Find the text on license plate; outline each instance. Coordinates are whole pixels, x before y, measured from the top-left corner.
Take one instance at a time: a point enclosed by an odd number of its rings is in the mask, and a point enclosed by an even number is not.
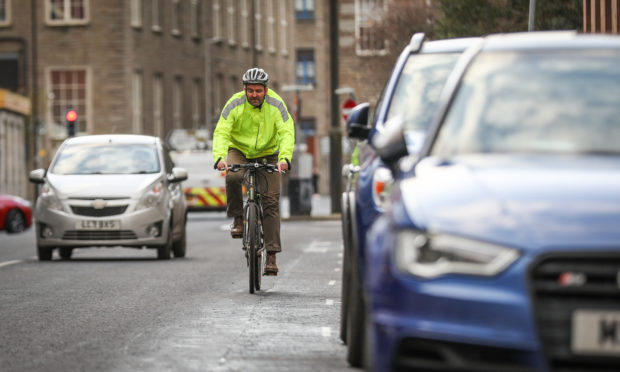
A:
[[[572,324],[571,345],[572,351],[576,354],[599,355],[620,355],[620,311],[580,310],[576,310],[572,316]]]
[[[76,229],[81,230],[120,230],[120,220],[82,220],[77,222],[76,223]]]

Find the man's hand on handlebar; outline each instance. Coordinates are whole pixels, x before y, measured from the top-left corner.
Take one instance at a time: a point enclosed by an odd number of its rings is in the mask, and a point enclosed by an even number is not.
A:
[[[282,162],[278,162],[277,166],[278,168],[278,172],[280,173],[285,172],[289,170],[289,167],[287,162],[281,161]]]
[[[220,160],[217,165],[217,169],[220,171],[224,171],[224,169],[227,173],[229,168],[227,162],[223,160]]]

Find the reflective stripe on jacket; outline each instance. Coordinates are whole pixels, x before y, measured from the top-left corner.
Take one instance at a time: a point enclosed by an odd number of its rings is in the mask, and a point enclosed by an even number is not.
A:
[[[213,135],[213,156],[214,162],[227,157],[229,147],[236,148],[248,158],[252,159],[274,154],[279,151],[278,161],[292,160],[295,137],[294,130],[294,122],[282,98],[274,90],[268,89],[265,99],[260,108],[256,108],[248,102],[244,90],[235,94],[227,101],[222,111]]]

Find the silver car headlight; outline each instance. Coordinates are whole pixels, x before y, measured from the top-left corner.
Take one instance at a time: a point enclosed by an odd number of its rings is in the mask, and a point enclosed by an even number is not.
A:
[[[398,268],[402,271],[424,278],[433,278],[452,273],[484,276],[493,276],[503,271],[519,257],[519,252],[515,249],[470,239],[441,234],[431,235],[415,230],[398,231],[395,254],[395,260]]]
[[[54,189],[46,182],[41,188],[39,197],[44,206],[49,210],[54,210],[63,211],[63,206]]]
[[[156,207],[162,201],[163,197],[163,188],[164,186],[162,181],[159,181],[147,189],[140,199],[136,207],[136,210],[147,209]]]

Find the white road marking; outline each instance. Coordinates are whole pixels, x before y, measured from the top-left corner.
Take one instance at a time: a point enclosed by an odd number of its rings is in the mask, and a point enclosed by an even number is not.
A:
[[[338,252],[338,257],[341,258],[343,257],[343,253],[341,251],[339,254]]]
[[[340,268],[335,268],[334,271],[336,272],[338,272],[342,269]]]
[[[331,335],[331,328],[329,327],[322,327],[321,329],[321,333],[323,337],[330,337]]]
[[[15,264],[21,263],[24,261],[22,260],[10,260],[12,261],[8,261],[0,263],[0,267],[4,267]]]
[[[334,300],[332,299],[326,299],[326,305],[330,306],[334,304]]]
[[[330,280],[332,281],[329,281],[328,285],[332,286],[335,285],[336,281],[334,280]]]
[[[319,253],[325,253],[328,251],[328,247],[330,244],[330,242],[324,241],[312,241],[309,246],[305,249],[304,248],[304,252]]]

